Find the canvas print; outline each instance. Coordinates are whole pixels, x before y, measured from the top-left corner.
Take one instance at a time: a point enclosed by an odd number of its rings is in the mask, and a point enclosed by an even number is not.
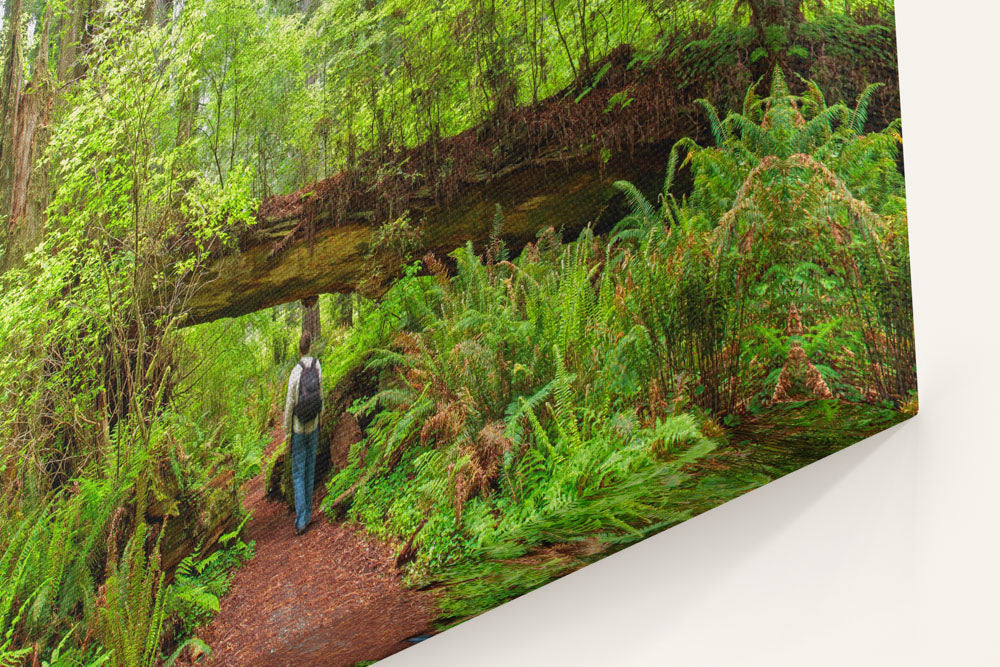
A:
[[[0,0],[0,665],[368,665],[651,536],[915,415],[917,395],[894,10],[888,0]]]

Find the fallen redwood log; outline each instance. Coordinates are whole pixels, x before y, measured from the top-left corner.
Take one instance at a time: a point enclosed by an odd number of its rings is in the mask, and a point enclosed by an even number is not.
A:
[[[490,237],[497,203],[501,208],[504,219],[502,238],[515,251],[536,238],[539,231],[552,226],[572,236],[592,222],[598,222],[618,192],[613,186],[615,180],[647,182],[651,174],[662,179],[668,144],[649,145],[632,157],[622,157],[607,164],[600,171],[591,157],[538,159],[513,168],[489,181],[466,186],[462,194],[445,204],[437,204],[431,192],[417,193],[409,199],[409,218],[420,225],[420,247],[412,253],[418,257],[429,251],[442,255],[470,241],[481,247]],[[371,278],[372,268],[368,255],[378,225],[370,221],[371,213],[358,212],[330,225],[332,212],[319,212],[312,222],[317,226],[311,240],[302,239],[278,253],[272,240],[265,240],[213,261],[189,301],[187,325],[235,316],[322,293],[353,293],[363,281]],[[616,208],[606,217],[620,219],[624,209]],[[403,267],[385,267],[390,275]]]

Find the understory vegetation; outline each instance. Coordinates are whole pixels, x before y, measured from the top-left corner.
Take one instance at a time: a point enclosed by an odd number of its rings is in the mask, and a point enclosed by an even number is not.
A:
[[[917,406],[892,2],[767,0],[571,0],[416,2],[334,0],[0,1],[0,665],[155,665],[210,652],[197,636],[230,586],[232,570],[253,556],[240,488],[276,464],[282,447],[269,448],[302,327],[314,331],[328,396],[350,396],[349,409],[326,420],[357,419],[362,435],[326,481],[325,512],[393,545],[407,585],[436,590],[441,625],[473,615],[697,514],[915,413]],[[504,165],[503,158],[602,95],[592,133],[547,136],[559,153],[586,152],[599,175],[613,148],[625,155],[642,135],[678,138],[651,118],[632,135],[604,132],[625,108],[643,103],[636,89],[608,90],[613,72],[669,72],[670,88],[704,100],[670,112],[698,131],[664,150],[656,188],[616,182],[625,219],[571,238],[550,226],[523,249],[505,241],[504,209],[496,209],[489,243],[414,258],[422,227],[399,207],[405,185],[441,196],[481,176],[447,139],[464,136],[477,147],[475,167]],[[372,288],[189,326],[192,294],[221,280],[213,262],[244,250],[271,195],[301,191],[339,175],[377,203],[368,213],[378,230],[368,256]],[[265,237],[277,258],[295,232]],[[405,269],[380,275],[384,253]],[[361,376],[366,392],[344,389]]]
[[[813,448],[816,459],[857,438],[860,419],[890,424],[896,410],[911,411],[915,385],[904,194],[897,161],[901,136],[897,122],[874,134],[862,130],[874,85],[853,106],[827,104],[815,84],[801,80],[802,94],[792,95],[780,69],[775,69],[769,96],[748,90],[743,108],[722,118],[709,102],[702,102],[716,143],[706,148],[684,139],[670,152],[663,189],[655,205],[626,181],[618,183],[634,210],[604,239],[589,232],[565,244],[551,228],[513,260],[503,244],[499,211],[493,240],[480,256],[471,246],[455,251],[453,277],[436,257],[423,260],[432,278],[411,277],[395,285],[387,306],[359,324],[349,336],[373,340],[391,312],[397,333],[363,363],[380,378],[380,392],[353,405],[352,413],[369,421],[364,438],[351,448],[348,465],[331,478],[327,503],[382,538],[398,541],[412,585],[449,584],[441,608],[452,618],[476,613],[756,486],[786,470],[738,462],[755,443],[732,444],[732,434],[743,421],[766,420],[780,403],[814,401],[836,416],[816,427],[832,431],[830,442]],[[691,170],[693,190],[679,199],[672,188],[680,170]]]

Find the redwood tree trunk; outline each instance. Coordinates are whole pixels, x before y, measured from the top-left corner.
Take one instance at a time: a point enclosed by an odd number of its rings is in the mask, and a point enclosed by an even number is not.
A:
[[[317,296],[302,300],[302,329],[303,333],[308,332],[314,342],[319,341],[321,334],[321,325],[319,305]]]
[[[37,159],[46,141],[46,131],[54,90],[48,71],[49,28],[50,12],[46,14],[39,37],[39,48],[29,84],[21,87],[20,0],[15,0],[10,17],[11,26],[3,85],[2,115],[2,131],[0,135],[0,213],[4,230],[4,245],[0,265],[0,273],[20,263],[25,253],[41,241],[44,233],[44,212],[47,195],[44,178],[38,183],[32,183]]]
[[[0,84],[0,220],[3,224],[4,252],[5,258],[9,249],[9,225],[8,214],[10,191],[10,185],[13,180],[13,169],[12,148],[15,123],[18,113],[22,87],[21,80],[22,67],[21,54],[21,0],[12,0],[12,4],[7,8],[8,26],[8,37],[4,45],[3,58],[3,78]]]
[[[803,0],[747,0],[751,11],[751,23],[761,31],[767,26],[774,25],[782,25],[787,26],[804,20],[802,8]]]

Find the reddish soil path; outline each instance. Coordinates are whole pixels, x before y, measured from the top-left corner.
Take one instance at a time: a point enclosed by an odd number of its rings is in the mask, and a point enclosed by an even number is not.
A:
[[[431,595],[404,588],[396,571],[392,549],[349,525],[331,523],[318,511],[319,501],[325,490],[318,479],[312,526],[301,538],[294,534],[294,518],[284,505],[264,498],[264,473],[245,485],[244,506],[253,511],[244,540],[256,540],[255,556],[235,574],[229,594],[221,600],[221,610],[200,635],[212,649],[212,667],[310,665],[353,665],[360,661],[378,660],[409,646],[405,638],[428,632],[436,610]],[[269,452],[280,444],[284,436],[278,423]]]

